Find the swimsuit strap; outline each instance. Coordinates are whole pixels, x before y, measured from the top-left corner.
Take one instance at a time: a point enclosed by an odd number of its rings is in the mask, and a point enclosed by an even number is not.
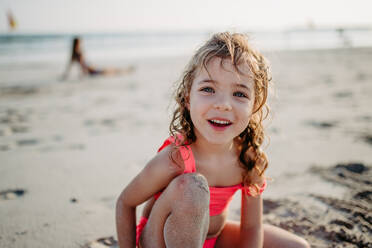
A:
[[[196,172],[196,168],[194,156],[190,146],[188,145],[184,145],[186,146],[180,146],[179,149],[180,153],[185,165],[185,168],[184,173],[191,173]],[[242,189],[244,194],[251,195],[255,191],[254,186],[244,186],[242,182],[241,184],[231,186],[221,187],[209,187],[213,189],[211,190],[223,191],[224,189],[233,190]],[[173,137],[172,136],[166,139],[163,144],[158,150],[158,152],[159,152],[166,147],[172,143],[179,144],[179,140],[183,140],[183,136],[180,134],[177,135],[178,139],[177,140]],[[258,193],[261,194],[266,189],[267,185],[266,179],[265,179],[262,186],[259,189]]]
[[[191,149],[189,145],[185,145],[187,146],[180,146],[179,149],[181,156],[184,162],[185,168],[184,173],[191,173],[196,172],[195,162],[193,154]],[[158,150],[158,152],[159,152],[169,145],[173,143],[178,144],[176,143],[180,143],[173,137],[169,137],[169,138],[165,140],[163,144]],[[178,135],[178,139],[183,139],[183,138],[179,133]]]

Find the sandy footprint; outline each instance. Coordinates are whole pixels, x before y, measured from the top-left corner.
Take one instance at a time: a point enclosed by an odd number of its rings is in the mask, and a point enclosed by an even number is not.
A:
[[[23,125],[13,125],[10,127],[12,132],[15,133],[26,133],[31,129],[27,126]]]
[[[116,240],[115,240],[113,236],[108,237],[100,238],[83,246],[82,248],[108,248],[106,247],[114,248],[118,248],[118,244]]]
[[[312,126],[319,129],[327,129],[335,127],[337,124],[337,122],[335,121],[308,121],[304,124]]]
[[[17,145],[20,146],[31,146],[36,145],[41,141],[37,139],[29,138],[31,139],[22,139],[17,141]]]
[[[362,136],[362,138],[364,141],[365,142],[370,145],[372,145],[372,134],[370,134]]]
[[[103,118],[105,119],[97,120],[91,120],[93,119],[86,120],[84,121],[84,125],[87,126],[102,126],[111,127],[116,125],[116,122],[119,120],[116,118]]]
[[[335,98],[341,99],[342,98],[349,98],[353,96],[353,93],[350,91],[341,91],[334,93],[333,96]]]
[[[18,198],[22,196],[26,193],[26,191],[22,189],[16,189],[14,190],[9,190],[1,191],[0,194],[0,200],[9,200]]]
[[[0,151],[8,151],[13,149],[16,148],[16,144],[14,143],[7,143],[3,144],[0,144]]]
[[[8,136],[12,135],[12,129],[9,127],[3,127],[1,128],[0,129],[0,136]]]

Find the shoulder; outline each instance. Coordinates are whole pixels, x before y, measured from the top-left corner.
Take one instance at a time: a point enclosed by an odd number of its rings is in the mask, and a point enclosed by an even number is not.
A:
[[[152,167],[157,168],[163,170],[167,170],[169,173],[178,175],[183,173],[183,172],[185,168],[184,162],[180,153],[179,149],[172,143],[163,148],[147,163],[146,167]]]
[[[180,157],[179,153],[173,144],[170,144],[163,149],[154,156],[145,166],[140,172],[126,187],[123,192],[121,196],[124,200],[127,205],[132,206],[136,206],[142,203],[147,200],[152,196],[167,187],[167,186],[174,178],[183,173],[184,167],[182,160],[180,162]]]

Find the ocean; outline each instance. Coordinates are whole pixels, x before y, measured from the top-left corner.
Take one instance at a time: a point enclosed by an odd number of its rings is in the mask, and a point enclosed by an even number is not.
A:
[[[210,36],[210,32],[130,32],[126,33],[92,33],[79,35],[83,41],[83,50],[88,63],[99,66],[110,65],[120,65],[131,63],[137,60],[159,57],[188,56],[205,40]],[[41,74],[45,74],[45,70],[61,74],[69,59],[71,47],[71,41],[76,34],[35,34],[8,33],[0,35],[0,87],[9,85],[16,86],[38,82],[36,74],[39,69]],[[338,30],[336,29],[304,30],[299,29],[279,32],[253,32],[249,33],[253,44],[262,51],[290,50],[319,49],[327,49],[348,47],[365,47],[372,46],[372,28]],[[28,75],[35,80],[26,80]]]

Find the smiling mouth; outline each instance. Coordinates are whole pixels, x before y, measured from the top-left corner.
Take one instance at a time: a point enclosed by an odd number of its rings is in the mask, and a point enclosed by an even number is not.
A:
[[[214,126],[219,127],[226,127],[231,125],[233,123],[229,121],[217,120],[211,119],[213,120],[208,120],[209,123]]]

